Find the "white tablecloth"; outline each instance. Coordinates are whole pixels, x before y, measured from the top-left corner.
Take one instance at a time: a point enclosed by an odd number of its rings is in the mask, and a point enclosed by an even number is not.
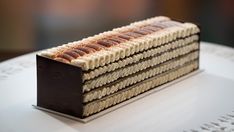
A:
[[[231,115],[234,115],[234,49],[210,43],[202,42],[201,45],[200,68],[206,70],[199,74],[144,98],[130,104],[105,115],[86,124],[35,109],[31,105],[36,103],[36,80],[35,53],[32,53],[25,55],[0,63],[0,132],[78,132],[76,131],[85,132],[102,132],[119,131],[124,132],[135,131],[133,132],[150,131],[154,132],[157,131],[161,132],[168,131],[179,131],[204,130],[210,131],[213,126],[209,125],[212,121],[228,127],[229,128],[234,127],[234,123],[232,124]],[[223,118],[227,118],[228,123],[223,122],[218,119]]]

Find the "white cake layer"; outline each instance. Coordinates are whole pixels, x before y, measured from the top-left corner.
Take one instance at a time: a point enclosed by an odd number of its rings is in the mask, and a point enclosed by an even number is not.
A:
[[[190,53],[178,59],[176,58],[164,63],[157,66],[139,75],[139,73],[137,76],[142,78],[140,79],[144,79],[146,77],[150,77],[155,76],[162,73],[175,68],[179,66],[181,66],[187,63],[196,59],[198,59],[199,54],[198,51],[196,51],[191,53]],[[114,93],[122,89],[128,83],[124,82],[116,85],[114,85],[107,87],[99,88],[91,91],[85,94],[84,93],[84,98],[83,102],[86,103],[92,101],[96,99],[100,99],[106,96]],[[119,74],[114,74],[113,77],[117,76],[121,74],[124,74],[121,70]],[[144,67],[144,65],[142,65],[138,67]],[[126,72],[130,72],[130,70],[128,71],[124,71]]]
[[[151,63],[155,65],[177,57],[180,55],[183,55],[195,50],[196,50],[200,47],[199,46],[198,42],[194,42],[194,43],[178,48],[174,50],[170,51],[164,53],[159,56],[155,57],[151,62],[150,65]],[[112,77],[110,78],[104,76],[104,77],[97,78],[96,80],[92,80],[88,83],[85,83],[83,86],[83,90],[84,92],[89,91],[96,88],[104,85],[112,81],[112,78],[115,79]],[[133,80],[137,82],[137,80],[134,80],[133,78]]]
[[[130,87],[105,98],[89,103],[85,105],[84,104],[84,109],[83,116],[88,116],[110,107],[116,104],[120,103],[124,101],[140,94],[144,92],[157,87],[158,86],[173,80],[178,78],[193,71],[198,68],[198,61],[195,61],[185,66],[183,66],[173,71],[169,71],[153,78],[148,79],[136,85],[134,85]]]

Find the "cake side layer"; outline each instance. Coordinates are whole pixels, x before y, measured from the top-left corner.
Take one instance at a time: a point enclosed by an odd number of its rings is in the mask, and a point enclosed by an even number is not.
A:
[[[172,52],[182,47],[190,44],[191,43],[198,41],[198,39],[196,36],[194,40],[192,35],[192,39],[188,39],[191,41],[176,41],[170,44],[164,45],[163,47],[159,47],[156,49],[152,49],[148,51],[143,52],[143,53],[132,56],[131,58],[133,61],[126,61],[125,59],[115,64],[115,67],[122,67],[122,65],[126,65],[125,67],[121,68],[119,68],[111,72],[106,73],[99,76],[95,78],[84,82],[85,86],[88,85],[95,85],[96,87],[101,86],[108,83],[112,82],[118,79],[119,78],[127,76],[145,69],[151,67],[168,60],[181,54],[171,56]],[[128,62],[133,62],[134,61],[134,63],[130,64],[128,64]],[[153,57],[159,57],[154,59],[153,58]],[[86,73],[85,72],[83,77],[84,77]],[[127,62],[127,63],[121,63],[123,62]],[[169,52],[168,56],[167,53],[167,52]],[[98,83],[98,85],[94,84],[97,83]],[[103,69],[98,70],[99,71]],[[136,58],[134,57],[137,56]],[[143,60],[138,60],[141,59]],[[108,77],[108,81],[107,79]]]
[[[138,75],[140,74],[136,75],[141,78],[142,79],[149,77],[149,78],[155,76],[173,69],[180,66],[185,65],[190,62],[198,59],[199,53],[198,51],[194,51],[196,52],[189,53],[185,55],[179,57],[168,61],[164,63],[158,65],[149,69],[142,71],[142,74]],[[100,99],[104,97],[112,94],[123,89],[127,83],[125,82],[121,82],[121,84],[114,85],[98,88],[91,91],[83,95],[83,103],[86,103],[95,100]]]
[[[109,96],[106,98],[101,99],[91,103],[84,105],[84,111],[83,116],[89,116],[96,113],[115,105],[124,101],[140,94],[168,82],[174,80],[191,72],[197,69],[198,69],[198,61],[195,61],[185,66],[179,68],[173,71],[168,71],[168,72],[155,77],[144,81],[141,83],[137,85],[134,85],[120,92],[116,93],[111,96]]]
[[[198,43],[194,42],[195,43],[192,43],[188,45],[182,47],[171,51],[163,53],[162,55],[156,56],[154,59],[153,57],[152,63],[157,64],[164,62],[167,60],[177,57],[180,55],[182,55],[198,49],[199,47]],[[108,86],[108,84],[111,85],[115,84],[116,82],[117,81],[111,82],[111,79],[105,78],[106,77],[102,78],[101,78],[96,81],[97,80],[92,81],[88,84],[84,83],[83,87],[83,91],[89,91],[98,87],[106,85]],[[119,79],[118,82],[121,81],[123,81],[123,79]],[[110,83],[108,83],[109,81],[110,79]]]

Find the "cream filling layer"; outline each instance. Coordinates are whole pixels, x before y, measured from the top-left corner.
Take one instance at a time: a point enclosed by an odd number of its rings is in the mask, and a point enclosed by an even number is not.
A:
[[[180,56],[178,55],[183,55],[195,50],[196,50],[200,47],[199,46],[198,42],[194,42],[194,43],[184,46],[180,48],[178,48],[174,50],[167,52],[164,53],[159,56],[153,58],[151,61],[152,64],[156,65],[160,63],[162,63],[166,61],[174,58]],[[113,81],[114,77],[112,80],[112,78],[108,78],[104,76],[105,77],[101,77],[95,80],[90,81],[88,84],[86,82],[83,86],[83,91],[85,92],[90,91],[90,90],[104,85],[112,81]],[[137,82],[137,80],[131,79],[133,80]],[[124,80],[123,81],[124,83]]]
[[[198,68],[198,61],[195,61],[185,66],[179,68],[175,70],[171,71],[168,72],[155,77],[144,81],[141,83],[137,85],[132,86],[111,96],[109,96],[100,100],[95,101],[85,105],[84,106],[83,116],[88,116],[110,107],[140,94],[144,92],[154,88],[158,86],[168,82],[176,79],[180,77],[193,71]]]
[[[152,49],[150,49],[141,53],[136,54],[130,57],[118,61],[104,66],[83,74],[83,81],[92,79],[96,77],[106,73],[109,72],[113,71],[126,66],[133,63],[137,63],[136,62],[146,58],[151,57],[157,54],[159,54],[168,50],[175,49],[175,48],[183,46],[190,43],[194,41],[198,41],[198,35],[195,35],[182,39],[177,40],[169,43],[165,45],[160,46]]]
[[[143,79],[152,77],[167,71],[183,65],[187,63],[196,59],[198,59],[199,53],[200,52],[197,51],[190,53],[178,59],[177,58],[164,63],[151,69],[150,69],[143,73],[139,74],[134,78],[139,78],[136,80],[141,80]],[[92,101],[96,99],[101,99],[101,98],[114,93],[124,88],[126,85],[131,84],[132,80],[130,79],[128,80],[127,78],[127,80],[118,84],[107,87],[96,89],[84,94],[83,102],[86,103]],[[118,76],[118,74],[114,74],[116,75],[112,75],[112,77]],[[125,74],[120,71],[119,75],[120,74]],[[130,72],[131,70],[127,71],[124,72]],[[140,65],[143,66],[144,68],[144,65]],[[127,83],[125,82],[130,81]]]

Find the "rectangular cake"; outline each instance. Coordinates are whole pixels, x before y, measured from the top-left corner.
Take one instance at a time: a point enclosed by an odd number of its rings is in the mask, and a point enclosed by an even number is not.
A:
[[[76,117],[83,119],[98,113],[137,96],[143,93],[195,71],[199,69],[199,37],[200,30],[197,25],[190,23],[179,22],[163,16],[160,16],[133,23],[129,25],[118,28],[80,40],[42,51],[37,56],[37,106]]]

